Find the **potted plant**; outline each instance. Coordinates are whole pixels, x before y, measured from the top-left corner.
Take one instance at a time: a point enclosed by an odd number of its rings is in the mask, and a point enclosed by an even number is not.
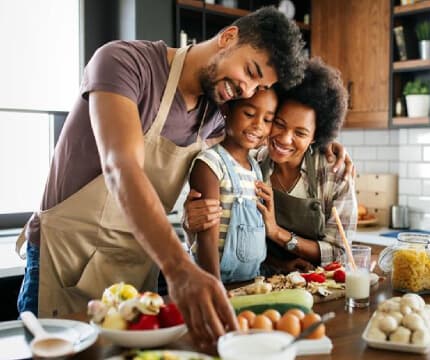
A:
[[[423,21],[421,22],[420,22],[416,25],[415,30],[419,43],[419,50],[421,59],[430,59],[430,21]]]
[[[415,80],[407,82],[403,90],[403,94],[405,95],[406,99],[407,112],[409,117],[426,117],[429,115],[430,107],[430,88],[428,84],[420,80]]]

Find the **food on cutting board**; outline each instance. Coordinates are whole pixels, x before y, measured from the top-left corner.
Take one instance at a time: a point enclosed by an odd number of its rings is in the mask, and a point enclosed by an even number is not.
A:
[[[401,344],[430,345],[430,305],[426,305],[422,297],[416,294],[408,293],[400,297],[394,297],[383,302],[378,305],[378,309],[372,317],[369,324],[366,336],[369,340],[381,341]]]
[[[295,337],[299,335],[304,330],[314,323],[320,320],[321,318],[318,314],[311,312],[306,314],[299,309],[294,308],[284,312],[281,316],[281,313],[275,309],[267,309],[261,314],[255,314],[253,311],[245,310],[239,313],[237,317],[241,330],[246,331],[250,329],[256,329],[269,331],[274,330],[284,331]],[[309,339],[321,339],[325,334],[325,326],[322,324],[306,338]]]
[[[331,294],[333,289],[345,289],[345,270],[340,262],[333,262],[323,267],[319,267],[314,271],[307,273],[293,272],[287,275],[275,275],[265,280],[262,276],[256,277],[254,283],[235,289],[228,291],[231,297],[255,294],[263,294],[280,291],[288,289],[305,289],[313,294],[317,294],[324,296]]]
[[[120,282],[106,288],[102,296],[101,300],[91,300],[88,304],[87,312],[93,322],[106,329],[125,330],[151,330],[175,326],[184,323],[183,317],[174,303],[165,304],[163,299],[158,293],[148,292],[140,293],[131,285]]]

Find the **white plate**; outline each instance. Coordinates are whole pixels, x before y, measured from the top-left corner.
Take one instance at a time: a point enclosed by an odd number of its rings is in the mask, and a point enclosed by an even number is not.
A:
[[[176,360],[215,360],[216,358],[204,354],[193,352],[186,351],[168,350],[144,350],[146,351],[142,351],[142,353],[147,353],[154,354],[154,356],[159,356],[164,354],[162,353],[169,353],[169,354],[177,356],[179,358]],[[105,359],[107,360],[123,360],[127,358],[124,356],[116,356]]]
[[[73,342],[74,344],[74,352],[77,353],[84,350],[93,344],[97,339],[98,334],[96,330],[88,324],[79,321],[59,319],[39,319],[44,329],[48,332],[57,335]],[[33,337],[29,331],[25,329],[21,320],[9,321],[0,323],[0,351],[2,359],[16,359],[31,358],[31,352],[29,344]]]
[[[93,322],[90,324],[99,332],[101,336],[115,344],[125,347],[131,347],[152,348],[162,346],[177,340],[187,332],[187,328],[185,324],[154,330],[113,330],[104,328]]]
[[[363,340],[371,347],[381,349],[385,349],[389,350],[405,352],[418,353],[422,354],[427,353],[430,349],[430,344],[425,345],[403,344],[387,341],[374,340],[368,337],[368,333],[370,328],[370,324],[375,316],[376,312],[374,312],[365,329],[362,335]]]

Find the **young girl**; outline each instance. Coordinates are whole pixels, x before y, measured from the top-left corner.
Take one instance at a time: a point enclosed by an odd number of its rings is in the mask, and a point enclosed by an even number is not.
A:
[[[249,151],[259,146],[266,138],[270,132],[277,105],[277,96],[273,89],[257,92],[252,98],[234,101],[226,104],[223,110],[226,118],[226,137],[221,143],[200,153],[194,161],[190,176],[190,187],[202,193],[202,198],[219,199],[222,207],[222,214],[219,225],[198,233],[196,247],[196,253],[197,261],[201,267],[226,283],[252,279],[259,274],[260,265],[266,256],[265,228],[263,218],[257,207],[257,197],[255,191],[255,181],[262,180],[261,171],[256,160],[249,155]]]

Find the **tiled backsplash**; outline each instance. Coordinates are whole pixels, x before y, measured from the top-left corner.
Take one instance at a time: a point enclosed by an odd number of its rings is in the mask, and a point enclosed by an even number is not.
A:
[[[355,163],[358,173],[388,173],[399,174],[399,204],[409,206],[411,227],[430,230],[430,129],[423,129],[380,130],[343,130],[338,138],[347,148]]]

